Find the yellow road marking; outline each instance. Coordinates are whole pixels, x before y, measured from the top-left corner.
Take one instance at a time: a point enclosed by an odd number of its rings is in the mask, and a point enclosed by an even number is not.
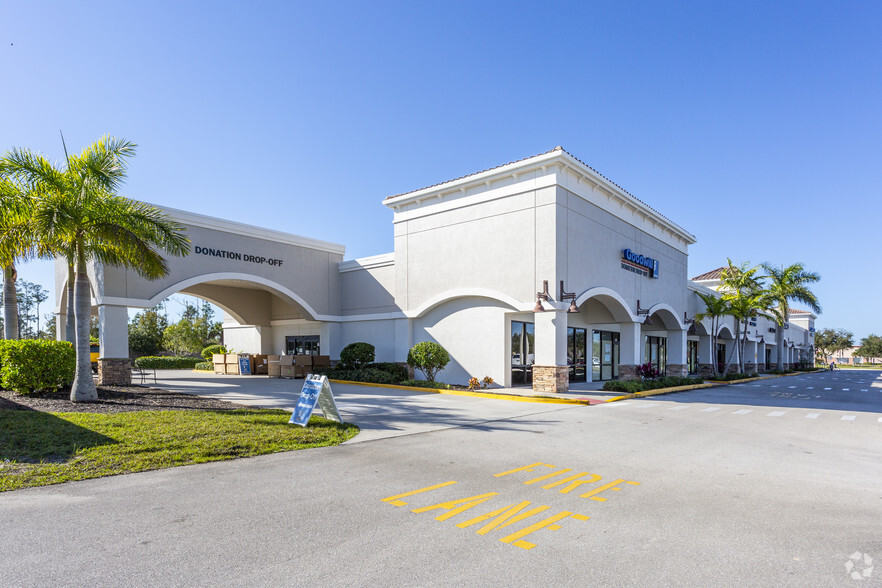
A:
[[[398,499],[410,496],[458,483],[455,481],[449,481],[444,483],[438,484],[420,489],[392,496],[382,499],[385,502],[387,502],[395,506],[405,506],[407,503]]]
[[[566,468],[553,473],[538,477],[528,481],[522,483],[526,485],[532,484],[536,482],[545,480],[562,474],[573,470],[570,468]],[[543,487],[547,489],[547,486]]]
[[[444,521],[462,512],[485,502],[500,493],[492,492],[461,499],[439,503],[431,506],[414,509],[411,512],[420,513],[440,509],[448,510],[448,512],[438,516],[435,520]]]
[[[494,474],[494,477],[500,477],[504,476],[521,471],[532,472],[534,468],[542,466],[552,468],[557,467],[550,464],[546,464],[541,462],[537,462],[537,463],[507,471],[498,474]]]
[[[639,482],[627,481],[623,479],[619,479],[612,482],[580,495],[580,497],[587,498],[597,501],[606,501],[608,498],[597,496],[596,495],[606,490],[612,490],[617,491],[622,489],[618,485],[622,483],[625,483],[633,485],[639,485]]]
[[[582,473],[568,477],[553,483],[541,487],[544,489],[550,489],[574,480],[577,480],[560,491],[560,493],[569,493],[570,491],[583,484],[589,484],[601,480],[601,476],[587,472],[582,472]],[[577,479],[585,475],[591,476],[591,479],[579,480]]]
[[[534,548],[536,544],[523,540],[523,538],[543,528],[547,527],[551,530],[561,529],[560,525],[555,525],[556,522],[569,516],[574,513],[567,511],[562,511],[562,512],[527,527],[517,532],[500,539],[501,542],[510,543],[518,547],[528,550]]]

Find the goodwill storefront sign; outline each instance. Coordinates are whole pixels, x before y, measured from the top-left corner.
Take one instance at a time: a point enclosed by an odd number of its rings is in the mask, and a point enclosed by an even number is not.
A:
[[[639,274],[657,279],[659,278],[659,262],[652,258],[634,253],[629,249],[624,249],[622,257],[622,268]]]
[[[343,423],[334,400],[329,382],[326,376],[308,374],[305,380],[294,412],[289,420],[289,424],[296,424],[306,426],[317,404],[319,405],[325,418]]]

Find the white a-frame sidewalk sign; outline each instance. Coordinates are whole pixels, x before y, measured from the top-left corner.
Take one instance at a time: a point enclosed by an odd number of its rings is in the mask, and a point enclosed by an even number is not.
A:
[[[326,376],[309,374],[305,380],[296,407],[289,421],[290,424],[296,424],[306,427],[317,402],[325,418],[343,423],[334,400],[329,382]]]

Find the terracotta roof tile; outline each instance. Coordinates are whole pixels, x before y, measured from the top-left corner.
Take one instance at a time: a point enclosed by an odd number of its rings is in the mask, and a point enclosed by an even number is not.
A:
[[[697,281],[718,280],[722,278],[722,273],[727,267],[721,267],[714,270],[707,272],[695,277],[691,278],[692,281]]]

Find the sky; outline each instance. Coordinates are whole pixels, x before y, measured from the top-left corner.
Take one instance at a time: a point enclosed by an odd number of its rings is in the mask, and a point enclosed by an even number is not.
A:
[[[882,333],[878,300],[882,279],[875,258],[882,212],[882,3],[861,1],[577,2],[182,2],[0,1],[0,152],[23,146],[62,161],[61,130],[69,150],[77,152],[106,133],[138,144],[122,194],[139,200],[343,244],[347,259],[392,252],[392,212],[380,203],[384,198],[541,153],[559,145],[696,236],[689,250],[689,277],[734,262],[803,263],[823,278],[814,288],[823,309],[816,326],[850,329],[857,338]],[[54,290],[51,263],[34,261],[19,268],[20,276]]]

